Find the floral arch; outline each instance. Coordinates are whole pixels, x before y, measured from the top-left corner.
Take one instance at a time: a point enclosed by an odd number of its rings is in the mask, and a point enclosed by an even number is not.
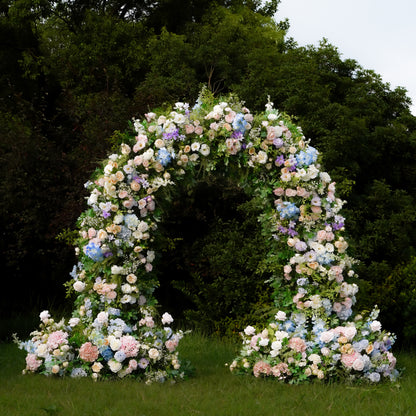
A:
[[[302,132],[287,116],[278,112],[269,101],[263,114],[252,114],[234,95],[216,99],[204,89],[193,109],[184,103],[176,103],[171,111],[147,113],[144,120],[133,120],[135,135],[123,135],[120,152],[110,155],[85,185],[89,191],[88,208],[78,219],[79,232],[75,243],[78,260],[66,288],[77,295],[71,319],[56,322],[46,310],[40,314],[41,325],[28,342],[17,341],[20,347],[27,351],[25,372],[92,377],[96,379],[112,377],[135,377],[148,382],[180,379],[186,377],[186,370],[178,355],[177,346],[184,333],[170,328],[173,319],[167,312],[159,317],[153,292],[158,283],[152,271],[155,254],[152,245],[161,213],[158,207],[158,190],[179,184],[197,171],[215,171],[231,166],[246,170],[246,182],[266,206],[259,220],[269,242],[265,250],[265,261],[274,274],[270,282],[274,290],[276,311],[266,328],[246,327],[242,333],[243,343],[240,354],[230,365],[230,371],[274,378],[293,383],[314,379],[362,379],[372,382],[396,378],[395,359],[390,349],[395,337],[381,329],[376,307],[369,315],[352,313],[358,287],[347,280],[354,276],[353,266],[355,262],[347,253],[348,244],[344,238],[344,219],[340,213],[343,203],[335,194],[335,186],[328,173],[321,171],[318,151],[309,145]]]

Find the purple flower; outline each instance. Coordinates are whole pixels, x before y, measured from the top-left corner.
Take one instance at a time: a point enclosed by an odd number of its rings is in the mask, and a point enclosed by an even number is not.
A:
[[[107,218],[111,216],[111,214],[107,211],[103,210],[102,212],[102,216],[105,218]]]
[[[273,141],[274,146],[277,148],[278,148],[282,147],[284,143],[282,139],[280,138],[275,138]]]
[[[144,369],[148,366],[149,362],[146,358],[141,358],[138,363],[139,368]]]
[[[280,157],[279,155],[275,161],[275,164],[279,166],[283,165],[284,163],[284,159],[283,155],[280,155]]]

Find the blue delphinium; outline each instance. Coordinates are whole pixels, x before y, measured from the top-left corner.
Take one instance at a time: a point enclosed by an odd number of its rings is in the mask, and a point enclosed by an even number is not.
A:
[[[299,208],[293,203],[286,201],[281,205],[278,205],[277,208],[280,214],[280,217],[283,219],[293,218],[297,218],[300,212]]]
[[[233,122],[232,125],[233,129],[238,131],[242,133],[240,134],[244,134],[246,130],[248,124],[246,120],[245,121],[244,116],[242,113],[238,113],[235,117]]]
[[[170,152],[164,147],[160,148],[157,155],[157,160],[163,165],[161,166],[166,166],[171,162],[172,158],[172,156]]]

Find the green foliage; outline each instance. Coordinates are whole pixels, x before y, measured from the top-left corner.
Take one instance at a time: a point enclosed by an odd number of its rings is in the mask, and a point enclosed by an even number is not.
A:
[[[162,222],[159,227],[161,234],[170,236],[162,239],[158,242],[158,251],[163,252],[158,267],[161,285],[157,297],[164,308],[170,310],[180,319],[185,319],[186,324],[205,332],[235,337],[249,322],[263,323],[269,318],[271,306],[271,288],[265,283],[270,273],[260,270],[260,264],[267,246],[261,232],[261,226],[257,219],[261,208],[255,200],[247,200],[247,196],[228,178],[207,178],[164,199],[166,206]]]
[[[401,337],[405,346],[410,346],[415,345],[416,339],[416,257],[411,257],[410,261],[399,264],[381,284],[379,298],[384,308],[383,317],[386,323],[391,328]]]

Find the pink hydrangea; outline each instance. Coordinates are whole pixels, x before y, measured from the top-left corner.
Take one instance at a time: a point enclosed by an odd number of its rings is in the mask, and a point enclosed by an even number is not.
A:
[[[254,365],[253,369],[253,373],[255,377],[259,377],[262,375],[263,375],[267,376],[271,374],[272,370],[271,371],[271,366],[267,363],[263,361],[259,361]]]
[[[271,372],[273,376],[279,379],[283,379],[287,377],[289,375],[291,375],[291,373],[286,363],[279,363],[271,368]]]
[[[42,363],[42,361],[37,358],[36,354],[29,354],[26,356],[26,360],[27,368],[29,371],[36,371]]]
[[[289,347],[293,350],[297,352],[302,352],[306,351],[307,346],[304,340],[298,337],[294,337],[289,340]]]
[[[66,344],[67,342],[68,333],[64,332],[65,331],[57,330],[59,331],[52,332],[49,336],[47,341],[47,345],[49,349],[54,349],[58,348],[61,344]]]
[[[87,362],[93,362],[98,358],[99,352],[97,346],[94,345],[90,342],[86,342],[80,347],[79,351],[79,355],[81,359]]]
[[[133,336],[129,335],[125,335],[125,336],[120,337],[121,345],[120,349],[125,353],[126,357],[136,357],[139,351],[140,345],[136,339]]]

